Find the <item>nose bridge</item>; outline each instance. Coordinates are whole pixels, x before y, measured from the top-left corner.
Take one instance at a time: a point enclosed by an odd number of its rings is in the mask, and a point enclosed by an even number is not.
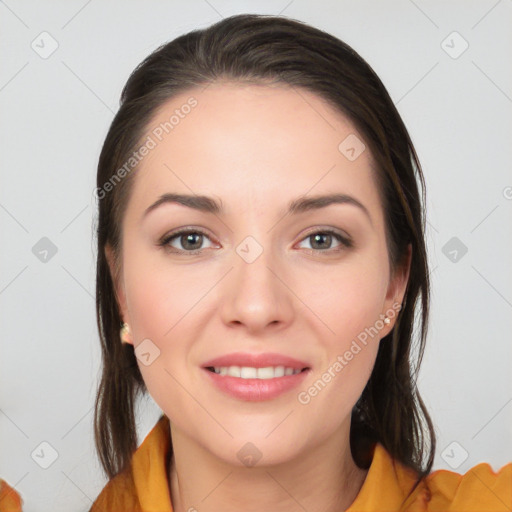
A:
[[[235,261],[236,273],[239,280],[247,286],[251,287],[260,285],[264,290],[268,289],[271,284],[270,276],[274,276],[270,269],[277,265],[274,249],[271,246],[269,237],[268,236],[262,244],[254,236],[248,236],[243,241],[238,244],[235,251],[238,257]]]
[[[254,329],[261,328],[271,323],[285,320],[290,311],[286,288],[276,276],[279,272],[279,258],[270,243],[271,237],[259,235],[259,240],[252,236],[247,236],[236,246],[233,256],[234,270],[230,273],[228,289],[224,297],[223,314],[225,322],[236,322],[244,324],[249,328]]]

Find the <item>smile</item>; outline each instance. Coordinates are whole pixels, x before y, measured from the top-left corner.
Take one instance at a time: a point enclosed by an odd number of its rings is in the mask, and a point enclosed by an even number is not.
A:
[[[306,369],[295,369],[290,367],[280,366],[270,366],[261,368],[233,366],[221,366],[217,367],[207,367],[208,370],[222,376],[226,376],[235,377],[243,379],[259,379],[264,380],[293,375],[300,373]]]
[[[311,363],[284,354],[274,353],[260,353],[236,352],[222,355],[206,361],[202,363],[202,374],[206,377],[208,385],[219,391],[224,395],[238,400],[249,401],[262,401],[274,399],[289,392],[298,387],[312,371]]]

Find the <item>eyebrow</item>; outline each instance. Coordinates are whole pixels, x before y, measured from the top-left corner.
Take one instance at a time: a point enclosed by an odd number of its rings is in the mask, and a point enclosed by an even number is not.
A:
[[[372,218],[366,207],[357,199],[349,195],[336,193],[334,194],[300,197],[290,202],[287,207],[286,214],[298,214],[313,210],[321,209],[333,204],[346,204],[354,206],[358,208],[364,212],[373,226]],[[203,212],[217,215],[223,212],[222,199],[218,202],[211,197],[200,195],[194,195],[170,193],[166,193],[146,209],[142,217],[144,217],[163,204],[171,203],[178,204]]]

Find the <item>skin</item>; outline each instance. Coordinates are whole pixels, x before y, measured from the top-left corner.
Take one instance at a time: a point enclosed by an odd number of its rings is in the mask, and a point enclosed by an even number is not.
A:
[[[199,104],[144,158],[137,172],[122,226],[123,239],[121,264],[116,290],[123,318],[132,331],[128,341],[136,347],[148,338],[161,352],[150,366],[137,361],[150,395],[170,419],[174,456],[168,471],[174,511],[183,512],[192,507],[202,511],[339,511],[348,508],[361,488],[367,472],[357,467],[349,450],[350,414],[371,373],[380,341],[393,327],[396,316],[305,406],[297,400],[298,393],[311,387],[361,333],[395,305],[402,302],[409,274],[410,251],[405,265],[390,276],[383,212],[369,149],[350,162],[337,148],[350,133],[362,138],[349,120],[311,92],[286,87],[223,82],[181,93],[161,107],[148,129],[148,134],[193,95]],[[210,384],[201,367],[208,359],[236,351],[282,353],[308,362],[311,370],[301,387],[264,402],[243,401],[225,395]],[[371,221],[361,209],[349,204],[338,204],[295,215],[283,215],[288,202],[299,197],[337,192],[352,195],[367,208]],[[144,211],[164,193],[208,194],[223,203],[226,212],[216,215],[169,203],[160,206],[143,218]],[[157,241],[175,229],[190,226],[202,229],[209,236],[200,238],[175,237],[166,251]],[[252,236],[264,250],[253,263],[246,263],[235,250],[247,236]],[[245,467],[236,454],[248,441],[257,447],[262,456],[254,467]],[[328,228],[350,237],[354,245],[349,249],[333,237],[316,243],[312,235]],[[185,254],[196,246],[203,251],[198,255]],[[107,246],[106,251],[114,275],[112,253]]]

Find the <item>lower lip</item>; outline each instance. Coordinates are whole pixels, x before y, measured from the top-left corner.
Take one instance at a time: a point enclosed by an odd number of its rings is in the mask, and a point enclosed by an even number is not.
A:
[[[207,369],[203,369],[214,384],[223,392],[237,399],[251,401],[260,401],[269,400],[277,397],[296,387],[303,381],[310,370],[308,369],[297,374],[269,379],[245,379],[229,376],[222,376]]]

